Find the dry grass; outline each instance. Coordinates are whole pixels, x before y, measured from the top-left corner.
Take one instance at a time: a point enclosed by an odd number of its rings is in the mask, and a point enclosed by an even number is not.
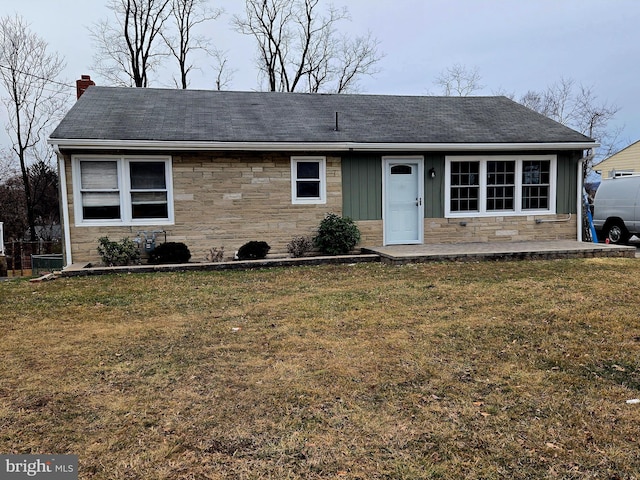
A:
[[[626,404],[626,400],[640,397],[640,262],[628,259],[596,259],[568,261],[388,266],[369,264],[234,272],[111,276],[61,280],[39,284],[17,281],[0,284],[0,453],[66,453],[79,455],[81,479],[293,479],[297,478],[398,479],[587,478],[636,479],[640,468],[640,405]]]

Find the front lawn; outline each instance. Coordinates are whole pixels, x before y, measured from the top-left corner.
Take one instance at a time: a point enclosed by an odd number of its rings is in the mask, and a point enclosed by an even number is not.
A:
[[[631,258],[523,262],[441,263],[398,266],[363,264],[249,271],[137,274],[63,279],[37,284],[17,280],[0,284],[0,454],[62,453],[79,455],[80,479],[411,479],[640,478],[640,405],[626,402],[640,397],[640,262]]]

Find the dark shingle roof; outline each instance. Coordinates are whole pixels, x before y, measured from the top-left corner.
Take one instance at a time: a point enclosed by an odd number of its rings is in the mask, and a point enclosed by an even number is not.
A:
[[[504,97],[450,97],[304,94],[264,92],[236,92],[100,87],[92,86],[84,93],[51,135],[51,142],[62,139],[191,142],[295,142],[418,143],[541,143],[592,142],[589,138]],[[339,117],[339,130],[335,131],[336,111]]]

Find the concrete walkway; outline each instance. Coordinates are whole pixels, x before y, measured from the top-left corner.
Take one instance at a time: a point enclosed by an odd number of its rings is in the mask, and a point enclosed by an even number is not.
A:
[[[578,258],[607,257],[621,257],[634,258],[636,254],[636,247],[590,243],[566,240],[550,241],[477,243],[421,245],[399,245],[380,247],[371,247],[363,248],[363,253],[367,253],[380,255],[382,261],[397,264],[436,261],[465,261],[498,260]]]

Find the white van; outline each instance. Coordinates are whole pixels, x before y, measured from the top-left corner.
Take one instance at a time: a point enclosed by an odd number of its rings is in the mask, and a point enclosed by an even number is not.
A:
[[[593,222],[599,237],[606,239],[611,243],[617,244],[627,242],[632,235],[640,235],[640,174],[616,176],[603,179],[596,192],[594,199]]]

